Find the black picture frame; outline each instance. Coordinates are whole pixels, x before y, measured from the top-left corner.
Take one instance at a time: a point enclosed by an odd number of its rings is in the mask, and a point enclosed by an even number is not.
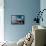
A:
[[[25,16],[23,15],[11,15],[11,24],[15,25],[18,24],[19,25],[20,24],[21,25],[25,23]]]

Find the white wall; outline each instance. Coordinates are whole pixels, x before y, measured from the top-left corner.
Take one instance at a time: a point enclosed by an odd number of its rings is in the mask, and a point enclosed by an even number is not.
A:
[[[4,0],[0,0],[0,42],[4,41]]]
[[[41,0],[40,3],[40,7],[41,11],[44,9],[46,9],[46,0]],[[44,11],[42,17],[43,15],[43,23],[41,20],[40,25],[42,25],[46,27],[46,11]]]

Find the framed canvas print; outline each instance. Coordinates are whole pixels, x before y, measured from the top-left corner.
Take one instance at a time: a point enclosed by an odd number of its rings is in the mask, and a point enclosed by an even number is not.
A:
[[[12,15],[11,18],[11,24],[24,24],[25,22],[25,16],[23,15]]]

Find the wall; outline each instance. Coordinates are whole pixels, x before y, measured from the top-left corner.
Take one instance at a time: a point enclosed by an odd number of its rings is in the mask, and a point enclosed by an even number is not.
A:
[[[0,0],[0,42],[4,41],[4,0]]]
[[[40,7],[41,11],[44,9],[46,9],[46,0],[41,0],[40,3]],[[45,21],[46,17],[46,11],[44,11],[42,16],[44,20],[43,19],[43,23],[41,20],[40,25],[46,26],[46,19]]]
[[[34,13],[37,11],[39,11],[40,7],[40,1],[38,0],[5,0],[4,3],[5,1],[4,14],[4,30],[5,40],[10,41],[17,41],[21,38],[25,36],[30,30],[31,32],[32,26],[33,25],[35,24],[35,22],[33,22],[34,17],[38,16]],[[23,25],[12,25],[11,22],[11,15],[20,15],[18,14],[25,15],[25,24]]]

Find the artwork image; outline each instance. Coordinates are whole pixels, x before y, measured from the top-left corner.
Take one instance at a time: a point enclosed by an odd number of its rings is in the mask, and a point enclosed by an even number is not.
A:
[[[11,18],[11,24],[24,24],[25,22],[25,16],[23,15],[12,15]]]

